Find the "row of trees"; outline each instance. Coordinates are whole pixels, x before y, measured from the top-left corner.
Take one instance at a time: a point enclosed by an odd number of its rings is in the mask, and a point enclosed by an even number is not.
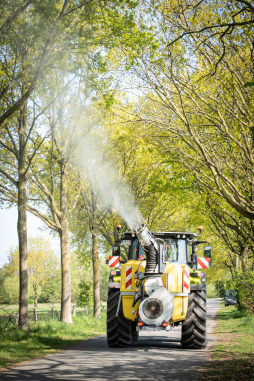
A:
[[[169,176],[176,166],[178,171],[182,167],[182,179],[187,184],[192,183],[196,190],[204,197],[214,233],[225,243],[228,252],[223,261],[233,273],[237,263],[243,271],[253,268],[253,210],[253,90],[253,7],[249,1],[225,2],[173,2],[169,6],[161,0],[152,5],[148,4],[140,8],[140,13],[152,12],[153,16],[149,25],[153,32],[153,46],[149,45],[138,51],[126,46],[122,52],[122,64],[128,64],[130,56],[133,61],[131,72],[142,93],[139,104],[131,105],[122,104],[121,110],[125,115],[126,122],[140,126],[137,133],[142,135],[156,147],[162,167],[166,164]],[[129,110],[131,106],[132,112],[131,118]]]
[[[62,284],[61,319],[71,324],[70,231],[78,250],[86,257],[89,246],[93,257],[94,301],[94,316],[100,317],[99,267],[98,250],[105,251],[117,236],[115,226],[122,215],[124,227],[136,215],[134,220],[145,216],[151,229],[193,229],[197,222],[209,224],[217,250],[218,268],[227,267],[234,276],[235,267],[253,272],[253,88],[253,8],[249,1],[171,1],[98,1],[94,0],[82,2],[72,0],[47,2],[15,0],[1,3],[1,71],[0,94],[1,202],[5,205],[18,205],[18,217],[20,294],[20,328],[28,327],[28,263],[26,217],[27,210],[40,218],[59,236],[61,248],[61,280]],[[137,210],[128,193],[133,193],[141,213]],[[131,184],[130,188],[124,184],[127,179]]]
[[[59,256],[52,249],[50,242],[42,236],[34,237],[28,239],[28,268],[29,278],[28,301],[37,308],[39,303],[52,303],[50,304],[60,303],[61,299],[61,281],[60,260]],[[93,276],[91,256],[85,259],[84,256],[78,256],[74,250],[71,254],[72,301],[75,305],[93,305]],[[17,246],[15,249],[11,249],[9,254],[8,261],[0,270],[0,304],[18,304],[19,298],[19,249]],[[105,258],[101,257],[99,262],[101,300],[105,302],[107,298],[108,266],[105,263]]]
[[[128,78],[130,83],[137,83],[136,97],[138,101],[125,101],[115,106],[115,113],[124,120],[130,131],[135,137],[142,136],[148,148],[154,150],[156,157],[157,171],[162,171],[164,180],[156,189],[161,188],[168,193],[168,187],[176,187],[184,192],[192,187],[192,191],[186,193],[187,197],[199,194],[202,198],[202,208],[209,218],[211,230],[222,246],[218,258],[218,265],[228,268],[239,291],[241,282],[253,291],[254,274],[253,215],[254,132],[253,117],[254,70],[253,61],[253,24],[254,8],[249,1],[207,1],[195,2],[183,1],[170,3],[158,0],[152,3],[141,2],[136,17],[137,23],[141,20],[147,20],[146,25],[142,25],[144,30],[152,33],[153,39],[140,49],[123,43],[118,51],[121,58],[120,67],[129,66]],[[249,302],[249,311],[253,311],[253,305]],[[148,22],[146,14],[152,15]],[[249,301],[254,296],[252,291]]]
[[[28,327],[28,265],[26,215],[28,210],[43,220],[48,226],[59,234],[61,246],[61,271],[62,285],[61,320],[71,324],[70,246],[68,217],[75,208],[79,199],[82,186],[78,173],[71,164],[71,154],[77,142],[71,140],[70,130],[75,130],[75,123],[80,127],[81,135],[87,134],[90,128],[88,118],[82,117],[91,105],[92,100],[105,85],[103,74],[106,69],[106,62],[103,58],[103,47],[109,38],[113,27],[125,29],[128,25],[130,18],[124,8],[116,2],[109,2],[91,1],[83,2],[66,0],[50,2],[31,1],[23,2],[19,0],[1,3],[1,116],[0,120],[1,132],[0,140],[1,148],[1,199],[5,204],[18,204],[18,218],[20,293],[19,325],[22,329]],[[95,316],[99,318],[98,248],[96,227],[93,222],[96,204],[92,202],[89,226],[85,225],[84,234],[91,231],[93,242],[94,276]],[[110,28],[101,33],[101,25],[110,21]]]

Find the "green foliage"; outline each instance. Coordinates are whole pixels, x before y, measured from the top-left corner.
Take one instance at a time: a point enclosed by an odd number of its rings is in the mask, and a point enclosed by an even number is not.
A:
[[[235,287],[235,280],[231,277],[229,278],[227,278],[225,282],[225,290],[230,289],[234,289]]]
[[[102,302],[106,302],[107,301],[108,293],[108,285],[110,268],[109,268],[108,264],[105,263],[105,257],[102,257],[100,261],[100,297]]]
[[[52,250],[48,240],[41,236],[42,237],[30,238],[28,240],[28,259],[29,281],[29,298],[34,300],[40,298],[40,301],[47,302],[54,302],[60,300],[60,295],[61,285],[59,263],[58,259]],[[17,246],[16,250],[11,250],[8,258],[9,262],[0,271],[0,302],[7,304],[14,304],[18,303],[19,295],[19,250]]]
[[[218,297],[218,293],[216,285],[216,283],[207,283],[207,298],[209,299],[213,298],[217,298]]]
[[[254,314],[254,302],[253,304],[254,298],[254,271],[250,269],[248,269],[243,272],[235,272],[235,289],[237,292],[237,308],[245,313],[250,314]]]
[[[10,304],[17,304],[19,299],[19,279],[17,275],[15,276],[9,276],[5,277],[0,293],[0,297],[1,303]]]
[[[86,305],[90,305],[92,304],[93,296],[93,292],[92,288],[93,284],[92,281],[88,282],[82,281],[83,282],[79,283],[79,287],[80,291],[78,301],[80,306]]]
[[[118,103],[117,114],[120,120],[119,129],[114,126],[113,138],[116,138],[120,152],[129,166],[122,170],[132,183],[144,216],[152,226],[164,228],[166,224],[174,229],[178,226],[193,229],[194,221],[198,218],[211,226],[208,236],[213,236],[216,246],[214,264],[208,274],[211,281],[222,278],[226,272],[235,270],[237,255],[253,257],[253,231],[252,226],[253,216],[250,212],[253,208],[252,198],[253,178],[249,174],[253,172],[253,136],[252,132],[253,118],[253,87],[244,85],[252,76],[252,31],[250,26],[231,29],[231,33],[222,33],[226,29],[204,30],[208,25],[235,20],[245,21],[248,13],[241,12],[236,13],[231,1],[201,1],[193,7],[190,2],[184,1],[167,2],[158,0],[151,2],[140,2],[139,11],[135,15],[135,21],[146,14],[155,16],[147,19],[146,32],[150,27],[160,46],[150,54],[150,44],[146,45],[141,53],[133,48],[131,52],[124,50],[123,59],[131,61],[129,74],[138,88],[135,105],[126,99]],[[197,34],[189,34],[172,45],[171,42],[180,35],[188,31],[203,30]]]
[[[249,87],[253,87],[254,85],[254,81],[249,81],[251,82],[246,82],[244,85],[245,88]]]
[[[50,277],[46,283],[42,285],[39,295],[38,300],[39,303],[53,303],[60,302],[61,300],[61,279],[60,275],[61,274]]]
[[[15,304],[18,303],[19,291],[19,280],[17,274],[13,275],[14,274],[11,274],[10,270],[6,264],[4,267],[0,269],[0,303],[6,304],[13,303]]]

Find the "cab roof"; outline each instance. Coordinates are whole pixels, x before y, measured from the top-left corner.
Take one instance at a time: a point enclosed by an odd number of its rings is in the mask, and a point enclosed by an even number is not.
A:
[[[187,239],[193,239],[194,237],[198,237],[196,233],[184,232],[151,232],[151,234],[158,238],[164,238]],[[136,236],[136,234],[131,232],[125,232],[121,237],[121,239],[131,239],[131,238]]]

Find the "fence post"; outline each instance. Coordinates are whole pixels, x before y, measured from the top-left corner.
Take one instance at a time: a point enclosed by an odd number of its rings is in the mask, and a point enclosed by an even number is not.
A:
[[[76,316],[76,304],[74,304],[73,307],[73,312],[72,313],[75,318]]]
[[[51,319],[54,320],[54,307],[51,307]]]
[[[37,309],[38,308],[34,307],[34,321],[37,322]]]
[[[85,305],[85,315],[88,315],[88,307],[89,306]]]

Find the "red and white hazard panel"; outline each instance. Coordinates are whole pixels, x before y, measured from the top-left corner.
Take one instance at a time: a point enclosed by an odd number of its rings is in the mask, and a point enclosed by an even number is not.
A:
[[[209,268],[209,260],[211,259],[203,257],[199,257],[198,260],[198,268],[207,269]]]
[[[109,256],[109,263],[108,261],[109,267],[119,267],[120,265],[120,257],[118,256]]]
[[[131,289],[132,283],[132,266],[126,266],[126,280],[125,289]]]
[[[189,272],[187,268],[184,268],[183,273],[183,292],[185,293],[189,293],[190,289],[190,277]]]

